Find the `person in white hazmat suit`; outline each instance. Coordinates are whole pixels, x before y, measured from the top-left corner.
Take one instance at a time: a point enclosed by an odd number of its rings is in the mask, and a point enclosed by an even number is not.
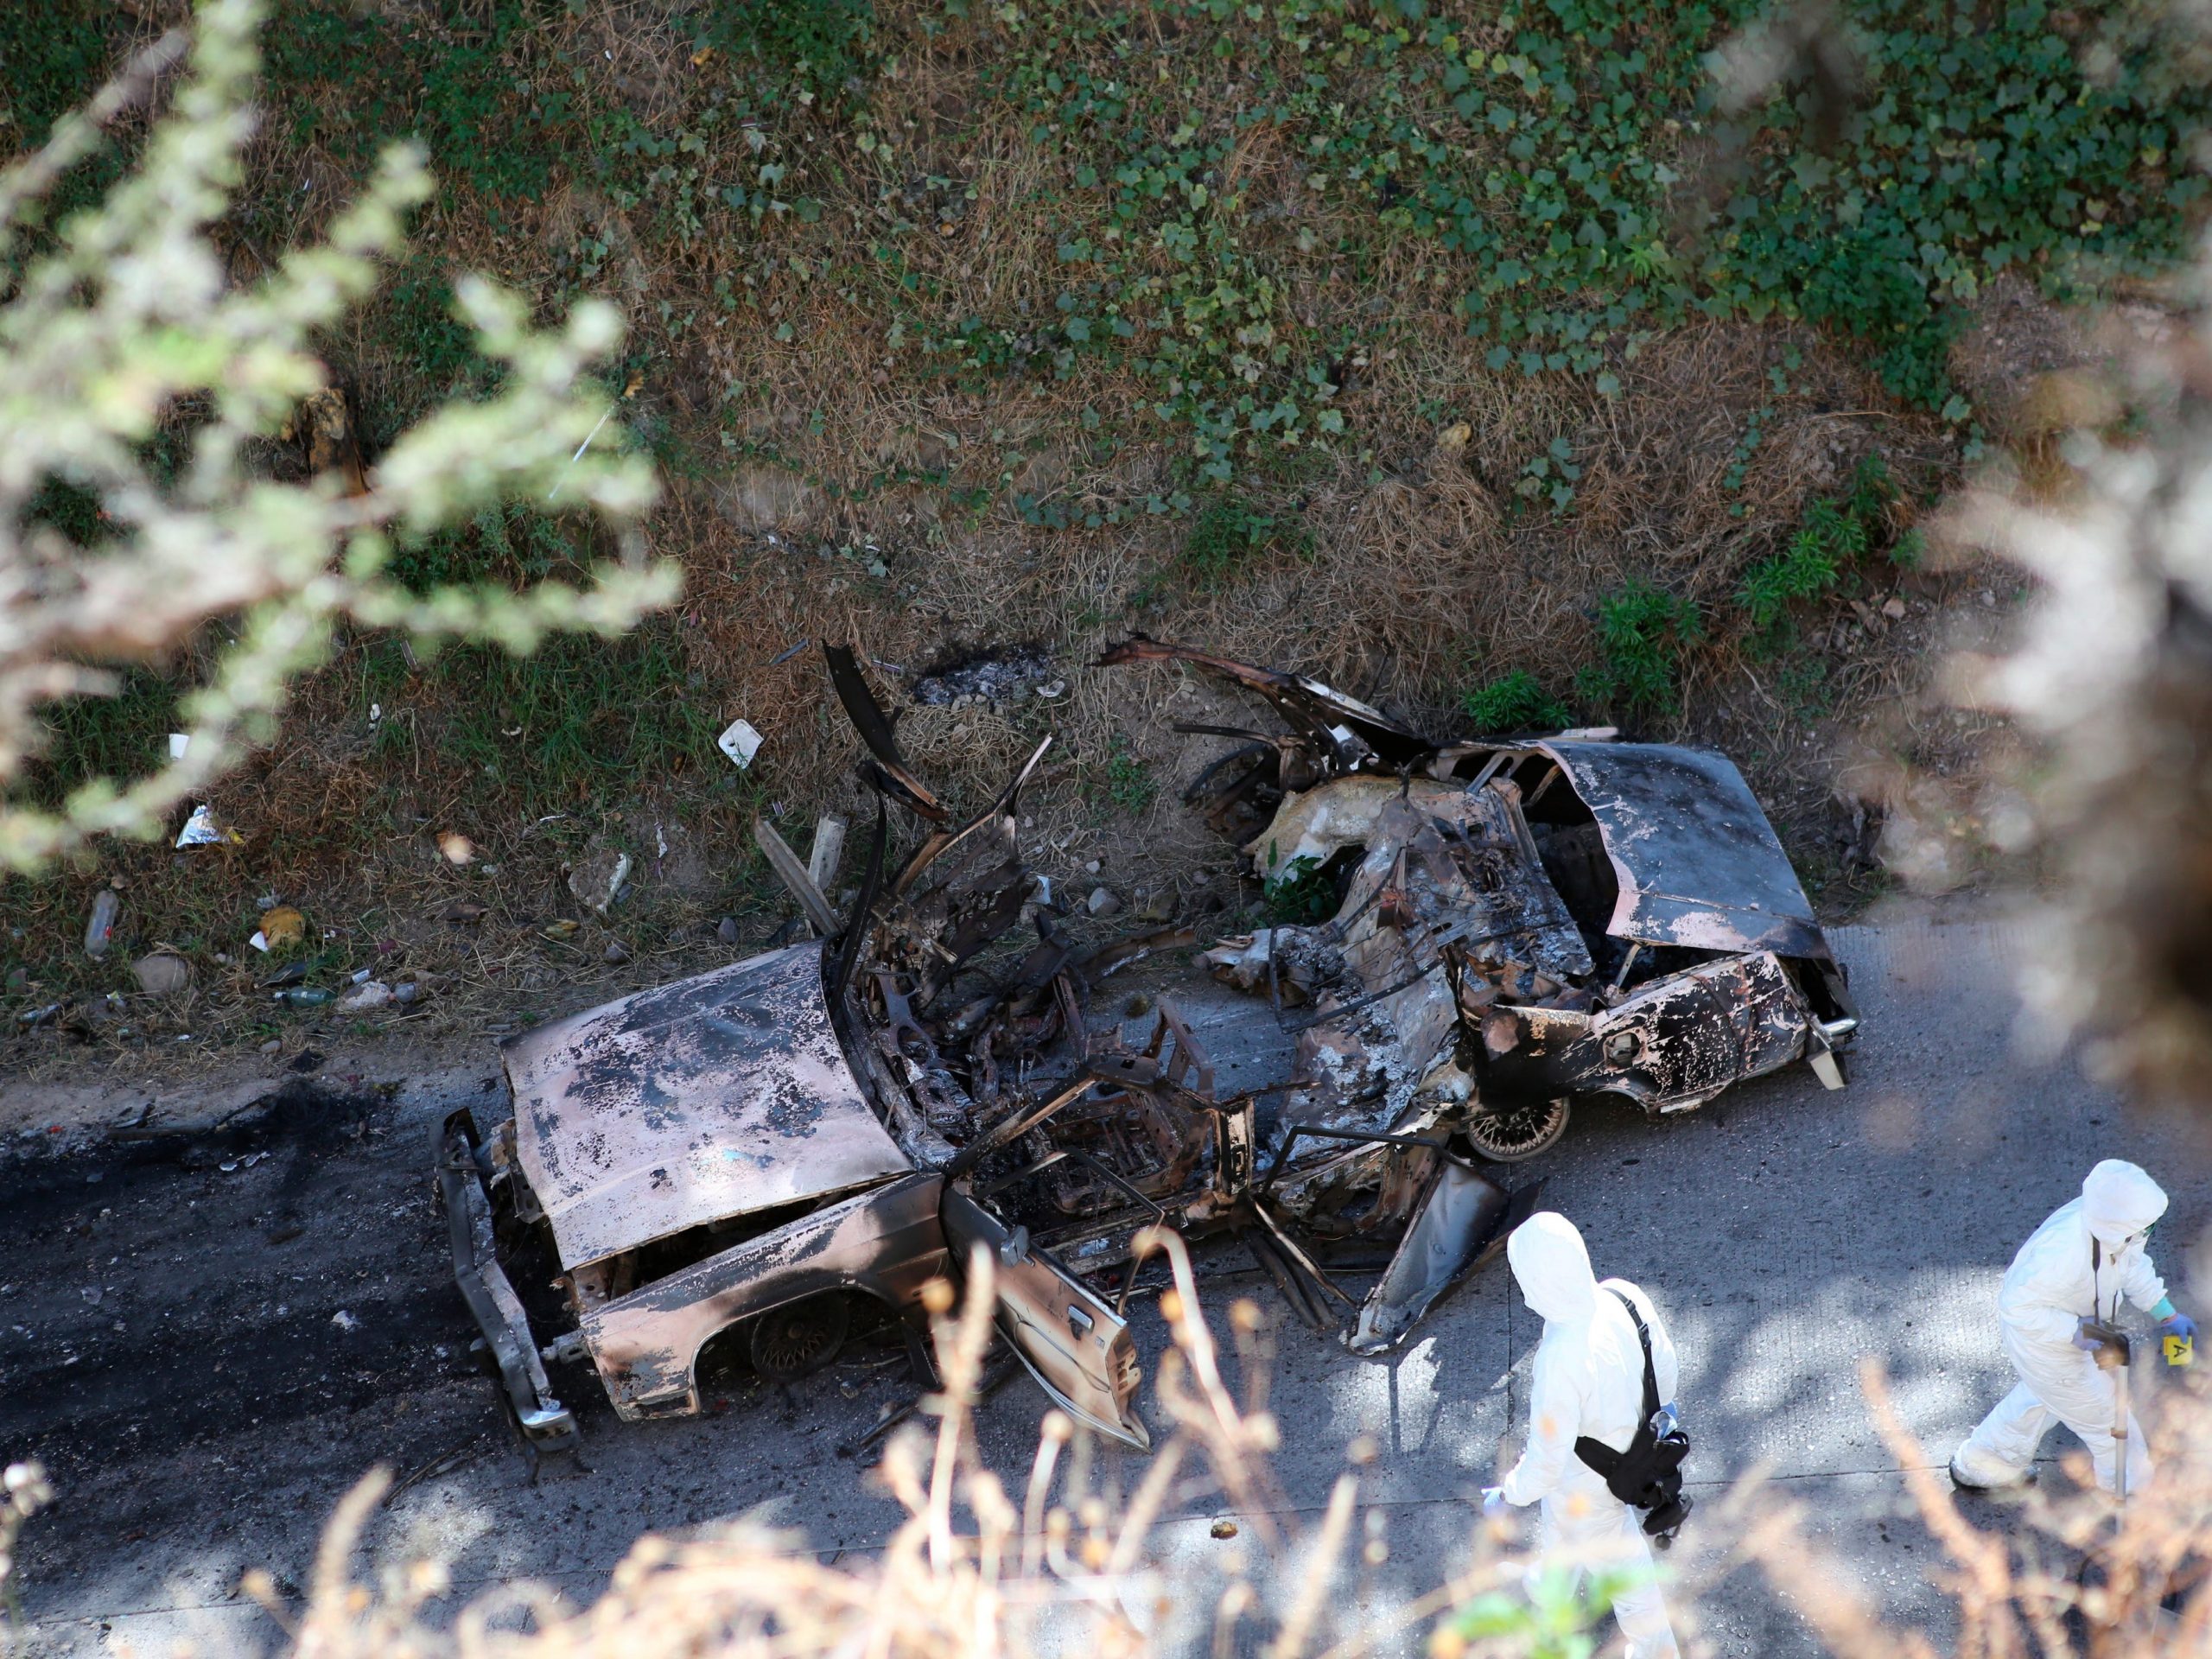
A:
[[[2133,1163],[2110,1159],[2096,1164],[2082,1184],[2082,1194],[2054,1212],[2022,1246],[2004,1278],[1999,1297],[2003,1349],[2021,1381],[1987,1415],[1950,1460],[1951,1477],[1961,1488],[1990,1489],[2018,1485],[2030,1478],[2038,1446],[2054,1420],[2063,1422],[2088,1447],[2100,1487],[2115,1491],[2115,1389],[2113,1378],[2076,1338],[2082,1318],[2112,1319],[2123,1297],[2160,1320],[2166,1334],[2194,1338],[2195,1323],[2175,1310],[2146,1249],[2148,1230],[2167,1208],[2167,1196],[2145,1172]],[[2153,1474],[2144,1435],[2130,1425],[2126,1490],[2139,1491]]]
[[[1575,1453],[1576,1439],[1586,1435],[1625,1451],[1635,1433],[1643,1411],[1643,1347],[1622,1295],[1634,1304],[1649,1332],[1659,1399],[1671,1408],[1678,1382],[1677,1357],[1663,1323],[1643,1290],[1620,1278],[1596,1281],[1581,1235],[1564,1217],[1547,1211],[1532,1215],[1508,1239],[1508,1259],[1527,1303],[1546,1321],[1535,1358],[1529,1438],[1524,1451],[1501,1485],[1484,1491],[1486,1514],[1504,1504],[1540,1506],[1541,1549],[1570,1557],[1581,1567],[1626,1568],[1636,1580],[1612,1605],[1631,1659],[1672,1659],[1680,1652],[1664,1607],[1639,1512],[1613,1495],[1604,1479]]]

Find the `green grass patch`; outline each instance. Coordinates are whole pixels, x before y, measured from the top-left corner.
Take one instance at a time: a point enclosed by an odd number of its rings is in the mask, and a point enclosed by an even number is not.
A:
[[[120,690],[112,696],[79,696],[46,704],[39,713],[50,734],[45,752],[30,761],[23,775],[26,797],[41,806],[57,808],[66,796],[91,779],[105,777],[124,783],[150,774],[168,761],[168,734],[179,728],[181,689],[174,678],[147,667],[122,670]]]
[[[1201,588],[1215,590],[1233,579],[1248,559],[1274,545],[1305,546],[1306,532],[1297,517],[1278,517],[1260,512],[1248,499],[1225,491],[1204,497],[1194,513],[1179,555],[1179,564]]]
[[[1783,551],[1754,563],[1746,572],[1735,598],[1748,626],[1749,645],[1755,655],[1771,658],[1791,650],[1800,639],[1794,612],[1801,603],[1822,597],[1856,578],[1854,570],[1888,536],[1888,511],[1897,492],[1878,457],[1868,457],[1856,470],[1851,489],[1842,495],[1816,498],[1808,505],[1802,521]],[[1917,558],[1916,542],[1896,562],[1907,566]]]
[[[1586,703],[1614,706],[1631,714],[1674,714],[1679,704],[1678,671],[1684,652],[1704,639],[1703,626],[1694,602],[1637,579],[1599,601],[1596,622],[1601,660],[1577,675],[1577,692]]]
[[[1122,734],[1115,733],[1102,769],[1098,792],[1117,810],[1134,816],[1140,815],[1150,807],[1157,795],[1158,783],[1146,762],[1133,751]]]
[[[480,778],[486,790],[511,791],[534,814],[650,791],[721,760],[712,747],[721,723],[696,694],[682,633],[674,622],[661,618],[614,641],[582,635],[550,636],[533,654],[518,657],[493,646],[453,645],[415,670],[392,639],[369,640],[361,650],[354,700],[364,713],[372,702],[385,711],[372,744],[372,758],[401,765],[418,744]]]
[[[1571,723],[1572,715],[1564,704],[1548,693],[1529,671],[1518,669],[1466,691],[1461,703],[1478,734],[1504,734],[1516,732],[1559,729]]]

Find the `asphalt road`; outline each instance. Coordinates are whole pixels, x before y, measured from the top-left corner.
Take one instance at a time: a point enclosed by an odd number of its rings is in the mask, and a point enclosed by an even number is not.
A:
[[[483,1065],[336,1092],[304,1086],[219,1132],[157,1133],[53,1154],[19,1141],[0,1163],[0,1459],[43,1459],[60,1497],[23,1539],[21,1586],[44,1652],[157,1654],[186,1637],[216,1653],[276,1646],[277,1628],[237,1591],[242,1570],[267,1567],[287,1588],[303,1584],[319,1527],[347,1486],[378,1461],[413,1479],[378,1516],[366,1550],[378,1562],[442,1554],[460,1592],[523,1573],[588,1599],[637,1535],[769,1506],[823,1552],[874,1548],[899,1515],[838,1450],[909,1391],[895,1348],[861,1346],[798,1397],[734,1376],[715,1391],[713,1414],[692,1423],[620,1426],[581,1368],[556,1375],[585,1424],[588,1469],[554,1464],[534,1486],[474,1363],[426,1168],[430,1125],[491,1083]],[[1894,1617],[1944,1631],[1932,1545],[1904,1506],[1899,1465],[1873,1430],[1856,1381],[1861,1355],[1878,1356],[1936,1465],[2010,1382],[1996,1348],[1994,1288],[2012,1249],[2101,1155],[2137,1158],[2174,1194],[2158,1249],[2177,1288],[2212,1208],[2207,1160],[2085,1084],[2069,1059],[2028,1053],[2005,974],[2029,939],[2008,922],[1971,918],[1943,925],[1904,918],[1837,934],[1867,1020],[1848,1090],[1827,1092],[1802,1067],[1734,1091],[1696,1115],[1654,1122],[1624,1109],[1586,1114],[1550,1154],[1518,1170],[1585,1230],[1599,1271],[1643,1282],[1669,1316],[1682,1357],[1693,1489],[1708,1498],[1754,1467],[1804,1503],[1836,1573]],[[1461,1290],[1388,1363],[1359,1362],[1289,1320],[1273,1292],[1248,1271],[1218,1281],[1212,1303],[1249,1293],[1274,1314],[1271,1405],[1286,1429],[1278,1473],[1290,1510],[1317,1511],[1357,1434],[1383,1448],[1364,1478],[1389,1561],[1350,1572],[1331,1605],[1340,1634],[1371,1610],[1433,1586],[1465,1553],[1470,1496],[1510,1453],[1537,1329],[1499,1262]],[[1697,1637],[1717,1654],[1815,1652],[1797,1612],[1746,1569],[1708,1586]],[[1281,1066],[1285,1052],[1246,1004],[1207,998],[1199,1014],[1236,1084]],[[985,1408],[984,1453],[1007,1474],[1027,1471],[1042,1400],[1021,1380]],[[1160,1543],[1192,1607],[1224,1554],[1205,1501],[1164,1522]],[[1136,1325],[1147,1357],[1164,1341],[1150,1312]]]

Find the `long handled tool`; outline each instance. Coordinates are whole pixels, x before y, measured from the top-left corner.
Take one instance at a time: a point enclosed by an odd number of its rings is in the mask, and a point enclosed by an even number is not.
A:
[[[2133,1338],[2113,1321],[2084,1318],[2080,1325],[2081,1339],[2092,1344],[2095,1364],[2112,1374],[2114,1389],[2115,1491],[2123,1510],[2128,1495],[2128,1454],[2131,1433],[2129,1386],[2133,1354]]]

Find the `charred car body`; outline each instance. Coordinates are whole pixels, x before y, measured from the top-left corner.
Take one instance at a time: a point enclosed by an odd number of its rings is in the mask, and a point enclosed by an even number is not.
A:
[[[1664,1110],[1695,1104],[1732,1080],[1840,1044],[1852,1024],[1841,982],[1764,818],[1727,762],[1689,751],[1567,741],[1437,747],[1325,686],[1135,639],[1103,660],[1182,659],[1256,690],[1288,718],[1289,734],[1246,740],[1187,797],[1254,851],[1263,876],[1302,870],[1336,880],[1342,903],[1329,923],[1230,941],[1209,954],[1218,971],[1300,1011],[1298,1081],[1229,1098],[1171,1001],[1138,1049],[1090,1033],[1083,1001],[1097,977],[1153,945],[1196,942],[1175,933],[1084,952],[1059,931],[1016,847],[1017,799],[1045,745],[986,810],[962,825],[908,766],[852,652],[826,649],[832,683],[871,755],[877,821],[857,895],[842,918],[805,865],[764,825],[761,843],[818,937],[547,1025],[502,1045],[515,1116],[484,1133],[465,1111],[442,1125],[435,1156],[458,1279],[533,1450],[574,1444],[575,1418],[552,1395],[548,1356],[585,1357],[625,1420],[696,1414],[702,1351],[735,1340],[763,1376],[787,1381],[834,1357],[859,1297],[891,1311],[926,1374],[922,1287],[990,1250],[1001,1335],[1057,1402],[1101,1433],[1143,1447],[1136,1352],[1123,1319],[1141,1230],[1237,1233],[1307,1323],[1325,1327],[1333,1300],[1357,1314],[1346,1341],[1364,1354],[1387,1351],[1534,1205],[1534,1186],[1509,1196],[1477,1164],[1549,1145],[1572,1094],[1610,1087]],[[1318,1259],[1324,1241],[1365,1238],[1395,1250],[1364,1301],[1344,1293]],[[547,1263],[572,1332],[541,1348],[506,1263]],[[919,830],[918,843],[893,868],[893,810]]]
[[[1317,925],[1278,926],[1225,942],[1208,955],[1221,976],[1284,1001],[1314,1005],[1299,1039],[1304,1086],[1289,1102],[1296,1117],[1340,1127],[1449,1128],[1485,1158],[1510,1162],[1555,1142],[1576,1096],[1615,1093],[1661,1114],[1693,1109],[1735,1083],[1806,1058],[1830,1087],[1843,1086],[1839,1055],[1859,1023],[1847,986],[1779,841],[1735,766],[1719,753],[1676,746],[1615,741],[1608,731],[1437,744],[1320,683],[1138,638],[1109,650],[1102,663],[1182,662],[1260,696],[1292,728],[1280,736],[1210,726],[1180,728],[1244,740],[1197,778],[1184,798],[1241,845],[1255,874],[1272,886],[1318,885],[1334,912]]]

